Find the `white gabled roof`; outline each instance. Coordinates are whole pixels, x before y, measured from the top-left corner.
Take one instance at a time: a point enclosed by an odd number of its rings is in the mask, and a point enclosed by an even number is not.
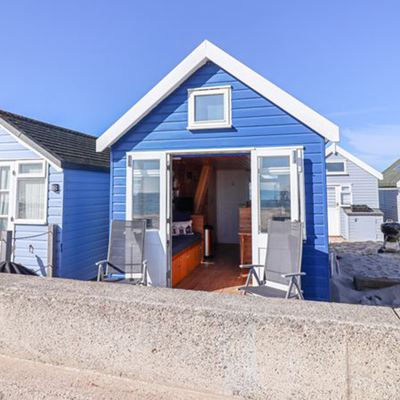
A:
[[[335,143],[331,144],[326,150],[326,157],[333,153],[342,155],[345,158],[351,161],[378,179],[381,180],[383,179],[383,174],[378,171],[347,151],[342,148]]]
[[[101,136],[97,140],[97,151],[102,151],[116,142],[130,129],[135,125],[197,70],[209,61],[214,63],[291,115],[330,141],[335,142],[339,141],[339,128],[334,124],[275,85],[228,54],[206,40],[191,53],[175,68],[117,121]]]

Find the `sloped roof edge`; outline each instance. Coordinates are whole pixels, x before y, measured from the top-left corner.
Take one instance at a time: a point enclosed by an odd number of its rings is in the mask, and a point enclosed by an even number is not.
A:
[[[106,151],[102,153],[96,152],[96,137],[80,132],[58,126],[2,110],[0,110],[0,126],[9,134],[17,140],[20,144],[47,161],[57,170],[68,169],[79,169],[105,171],[109,171],[109,152]]]
[[[47,150],[24,134],[9,123],[0,117],[0,125],[5,129],[13,136],[24,144],[31,150],[35,153],[41,156],[58,170],[62,170],[62,160]]]
[[[334,124],[304,104],[222,50],[210,42],[205,40],[141,99],[97,139],[96,145],[97,151],[102,151],[116,142],[130,129],[134,126],[190,76],[208,61],[211,61],[244,83],[276,105],[306,125],[329,141],[339,142],[339,128]]]
[[[333,153],[337,153],[340,154],[347,159],[351,161],[358,166],[375,177],[379,180],[383,180],[383,174],[378,171],[366,163],[347,151],[342,148],[336,144],[331,144],[326,150],[326,157]]]

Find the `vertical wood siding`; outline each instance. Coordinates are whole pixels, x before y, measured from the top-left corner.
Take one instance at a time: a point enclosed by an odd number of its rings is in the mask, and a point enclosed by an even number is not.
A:
[[[348,216],[348,227],[349,231],[348,240],[353,242],[356,241],[367,241],[371,240],[376,241],[383,241],[383,235],[380,229],[380,227],[383,222],[383,216],[364,216],[360,217],[352,216]]]
[[[303,281],[303,287],[307,298],[311,299],[326,300],[330,299],[328,252],[325,161],[325,144],[323,138],[226,72],[210,62],[198,70],[112,147],[112,184],[111,217],[117,219],[125,219],[126,171],[126,151],[134,151],[223,148],[244,147],[259,147],[303,145],[305,150],[306,219],[307,227],[307,241],[304,247],[303,269],[307,274]],[[232,85],[232,120],[234,126],[230,129],[195,131],[187,131],[187,89],[192,88],[212,86]]]
[[[109,230],[109,202],[110,184],[109,173],[79,170],[65,170],[64,185],[63,236],[63,247],[61,276],[65,278],[84,279],[92,279],[97,275],[96,262],[107,258],[107,250]]]
[[[394,221],[399,221],[400,200],[400,196],[399,191],[396,187],[392,189],[379,189],[379,193],[380,207],[384,214],[384,220],[390,219]]]

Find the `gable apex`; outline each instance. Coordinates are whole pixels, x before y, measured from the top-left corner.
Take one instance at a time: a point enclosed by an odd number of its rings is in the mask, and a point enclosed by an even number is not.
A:
[[[140,100],[97,139],[96,146],[99,152],[111,146],[140,121],[187,79],[195,72],[209,61],[214,63],[289,114],[322,136],[329,141],[335,142],[339,141],[339,128],[334,124],[275,85],[210,42],[205,40],[155,86]]]
[[[326,149],[326,158],[330,156],[332,154],[339,154],[343,156],[345,158],[351,161],[358,166],[375,177],[379,180],[383,180],[383,174],[378,171],[355,156],[342,148],[335,143],[334,143]]]

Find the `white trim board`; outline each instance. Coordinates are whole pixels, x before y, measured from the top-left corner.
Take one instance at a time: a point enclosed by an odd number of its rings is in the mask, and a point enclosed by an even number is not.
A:
[[[334,124],[275,85],[210,42],[205,40],[140,100],[97,139],[96,144],[97,151],[102,151],[116,142],[130,129],[134,126],[197,70],[209,61],[214,63],[273,103],[328,140],[334,142],[339,142],[339,128]]]
[[[43,158],[60,173],[64,169],[62,169],[60,160],[25,135],[6,121],[0,117],[0,125],[13,137],[17,140],[17,142],[40,157]]]
[[[331,153],[343,155],[342,156],[355,164],[378,179],[378,180],[382,180],[383,179],[383,175],[375,169],[367,164],[363,161],[358,158],[342,148],[335,143],[334,143],[326,149],[326,157],[328,157]]]

